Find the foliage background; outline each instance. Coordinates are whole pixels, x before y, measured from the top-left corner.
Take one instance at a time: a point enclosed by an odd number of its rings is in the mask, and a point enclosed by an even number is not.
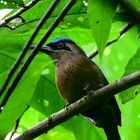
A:
[[[97,56],[93,59],[99,66],[107,78],[110,83],[134,71],[139,70],[139,57],[140,57],[138,49],[140,44],[138,33],[139,26],[134,26],[128,31],[116,42],[109,47],[104,49],[107,40],[110,41],[118,37],[121,27],[129,21],[126,17],[128,16],[122,9],[117,13],[113,10],[108,10],[114,13],[110,13],[112,18],[105,14],[100,13],[100,9],[103,9],[104,4],[102,0],[93,0],[93,4],[90,0],[87,2],[89,3],[88,7],[84,5],[85,1],[77,0],[77,2],[73,8],[69,12],[59,26],[54,31],[50,37],[46,42],[57,37],[64,36],[73,40],[80,46],[81,46],[88,55],[98,47],[101,57]],[[22,132],[36,124],[50,115],[63,108],[65,104],[63,100],[59,97],[55,86],[54,73],[54,68],[53,63],[49,57],[39,52],[35,58],[10,98],[3,111],[0,115],[0,138],[4,139],[5,135],[10,132],[16,120],[22,113],[29,103],[31,107],[26,111],[21,119],[17,132],[17,134]],[[0,28],[0,87],[5,80],[5,76],[19,54],[24,44],[33,32],[36,25],[39,20],[52,1],[50,0],[42,0],[28,11],[21,15],[25,19],[25,23],[10,23],[9,26],[17,26],[16,30],[10,30],[7,28]],[[38,137],[37,140],[61,140],[65,139],[70,140],[90,140],[94,139],[98,140],[105,139],[103,130],[96,127],[91,124],[81,116],[76,116],[51,130],[48,134]],[[135,99],[131,100],[135,95],[135,91],[139,92],[139,87],[134,87],[134,88],[118,95],[117,98],[122,114],[122,125],[119,129],[122,140],[140,140],[139,130],[140,132],[140,98],[139,94]],[[59,5],[40,31],[34,43],[36,44],[48,27],[67,1],[68,0],[63,0]],[[19,8],[30,1],[30,0],[21,1],[13,0],[14,4],[7,1],[8,5],[4,5],[1,1],[0,6],[1,10],[8,7],[14,9],[9,15],[15,12]],[[95,30],[96,25],[94,19],[98,18],[101,14],[101,20],[109,20],[110,28],[106,23],[99,25],[102,30],[98,31]],[[87,9],[90,11],[94,10],[94,14],[91,13],[87,14]],[[106,27],[110,29],[107,32],[103,29]],[[104,42],[100,37],[104,38]],[[114,9],[110,4],[111,9]],[[30,53],[30,50],[27,55],[27,57]],[[99,32],[98,36],[95,34]],[[108,32],[109,37],[108,39],[107,33]],[[101,43],[103,45],[97,45]],[[93,27],[89,25],[94,25]],[[125,102],[129,100],[126,104]],[[0,100],[2,100],[1,96]]]

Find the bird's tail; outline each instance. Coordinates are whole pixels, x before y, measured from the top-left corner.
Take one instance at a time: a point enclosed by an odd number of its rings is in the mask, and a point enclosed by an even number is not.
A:
[[[105,127],[104,129],[105,135],[106,133],[107,140],[121,140],[118,130],[117,126],[113,127]]]

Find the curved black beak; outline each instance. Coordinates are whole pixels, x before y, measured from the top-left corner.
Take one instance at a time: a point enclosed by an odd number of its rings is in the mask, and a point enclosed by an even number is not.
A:
[[[40,51],[44,53],[49,54],[54,51],[52,49],[50,46],[42,46],[40,49]],[[33,45],[29,48],[32,49],[36,46],[34,45]]]
[[[44,53],[49,54],[53,52],[52,48],[49,46],[47,46],[43,47],[43,45],[40,49],[40,51]]]

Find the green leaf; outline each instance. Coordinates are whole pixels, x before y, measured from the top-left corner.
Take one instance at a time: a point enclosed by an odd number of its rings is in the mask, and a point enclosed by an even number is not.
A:
[[[44,70],[42,71],[42,75],[39,81],[38,80],[37,86],[31,101],[30,105],[43,114],[47,116],[48,116],[53,113],[58,111],[59,110],[63,107],[64,107],[64,103],[60,98],[57,91],[55,83],[54,74],[55,76],[54,71],[54,65],[52,64],[48,64]],[[44,56],[47,58],[47,55]],[[57,104],[57,105],[55,104],[56,102]]]
[[[125,71],[123,77],[139,70],[140,70],[140,46],[136,53],[129,61],[126,67],[125,66]],[[139,93],[140,89],[140,85],[136,86],[135,86],[129,89],[124,91],[121,93],[120,94],[121,99],[123,103],[124,103],[130,100],[131,99],[132,99]]]
[[[22,0],[4,0],[9,2],[10,2],[10,1],[18,5],[19,6],[24,6],[24,1]]]
[[[24,6],[24,1],[22,0],[5,0],[3,1],[8,3],[7,4],[9,3],[14,4],[18,6]]]
[[[9,2],[6,4],[0,3],[0,10],[5,9],[17,9],[17,5],[14,4],[10,2]]]
[[[15,90],[10,97],[7,103],[1,113],[0,116],[0,136],[1,139],[4,139],[5,135],[12,129],[16,120],[20,117],[22,113],[28,105],[36,87],[36,85],[40,77],[42,69],[43,69],[46,64],[45,61],[42,61],[42,56],[37,62],[39,63],[32,63],[27,71],[20,82]]]
[[[112,19],[114,15],[117,5],[114,1],[110,0],[88,0],[88,15],[89,21],[92,31],[94,37],[99,51],[100,56],[102,56],[104,50],[106,45],[107,40],[109,36],[110,28],[111,30]]]
[[[19,7],[23,7],[24,5],[24,1],[22,0],[4,0],[0,2],[0,9],[5,9],[3,8],[7,9],[5,8],[17,9]]]
[[[121,0],[122,2],[135,11],[139,13],[140,11],[140,0]]]
[[[140,96],[137,96],[137,98],[133,98],[135,99],[128,102],[125,104],[120,104],[122,115],[122,127],[121,127],[118,129],[122,131],[119,131],[123,140],[139,140],[140,138],[139,131],[140,133],[140,111],[139,113],[140,105]]]
[[[87,8],[88,7],[84,6],[83,1],[79,0],[77,0],[77,1],[73,7],[70,10],[63,20],[64,21],[60,23],[59,27],[65,29],[67,28],[78,27],[76,26],[80,27],[89,28],[89,26],[87,18]],[[26,21],[26,22],[19,25],[17,23],[16,25],[12,23],[8,24],[11,26],[13,25],[17,27],[18,26],[20,26],[20,28],[24,27],[26,31],[31,30],[31,28],[35,28],[35,27],[42,16],[46,10],[47,9],[48,9],[50,5],[53,1],[51,0],[40,0],[40,1],[29,10],[28,10],[22,14],[23,19]],[[47,26],[51,26],[50,25],[66,4],[68,1],[66,0],[62,0],[64,1],[61,1],[50,17],[49,17],[47,21],[43,27],[45,29],[49,27]],[[14,9],[3,18],[4,19],[8,16],[9,16],[17,11],[17,9]],[[39,12],[37,14],[37,12],[39,8]]]
[[[87,20],[87,8],[88,7],[84,6],[83,1],[79,0],[77,0],[77,2],[75,4],[66,15],[65,17],[59,26],[59,27],[64,28],[68,28],[76,26],[76,27],[79,26],[86,27],[86,28],[90,26],[88,25]],[[43,0],[38,3],[28,11],[23,14],[23,18],[27,21],[25,22],[32,24],[36,26],[36,21],[40,20],[41,17],[48,8],[53,1],[51,0]],[[47,21],[44,27],[46,30],[46,26],[50,26],[50,25],[66,4],[68,1],[66,0],[64,0],[60,2],[57,7]],[[36,10],[37,12],[39,8],[40,9],[38,13],[39,14],[36,14]],[[41,6],[41,10],[40,8]]]

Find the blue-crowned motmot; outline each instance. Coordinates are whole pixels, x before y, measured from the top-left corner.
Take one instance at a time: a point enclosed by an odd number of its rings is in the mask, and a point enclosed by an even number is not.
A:
[[[55,66],[55,72],[56,84],[59,92],[62,98],[69,104],[74,102],[90,92],[98,89],[108,84],[108,82],[104,75],[97,65],[88,58],[83,50],[73,41],[69,39],[62,37],[53,40],[48,43],[46,47],[43,47],[39,50],[47,54],[54,60]],[[112,96],[112,97],[104,99],[102,102],[94,107],[91,107],[83,112],[80,113],[85,116],[88,120],[97,126],[102,127],[104,130],[106,134],[108,140],[120,140],[120,138],[118,130],[118,125],[121,125],[121,113],[117,103],[114,96]]]

